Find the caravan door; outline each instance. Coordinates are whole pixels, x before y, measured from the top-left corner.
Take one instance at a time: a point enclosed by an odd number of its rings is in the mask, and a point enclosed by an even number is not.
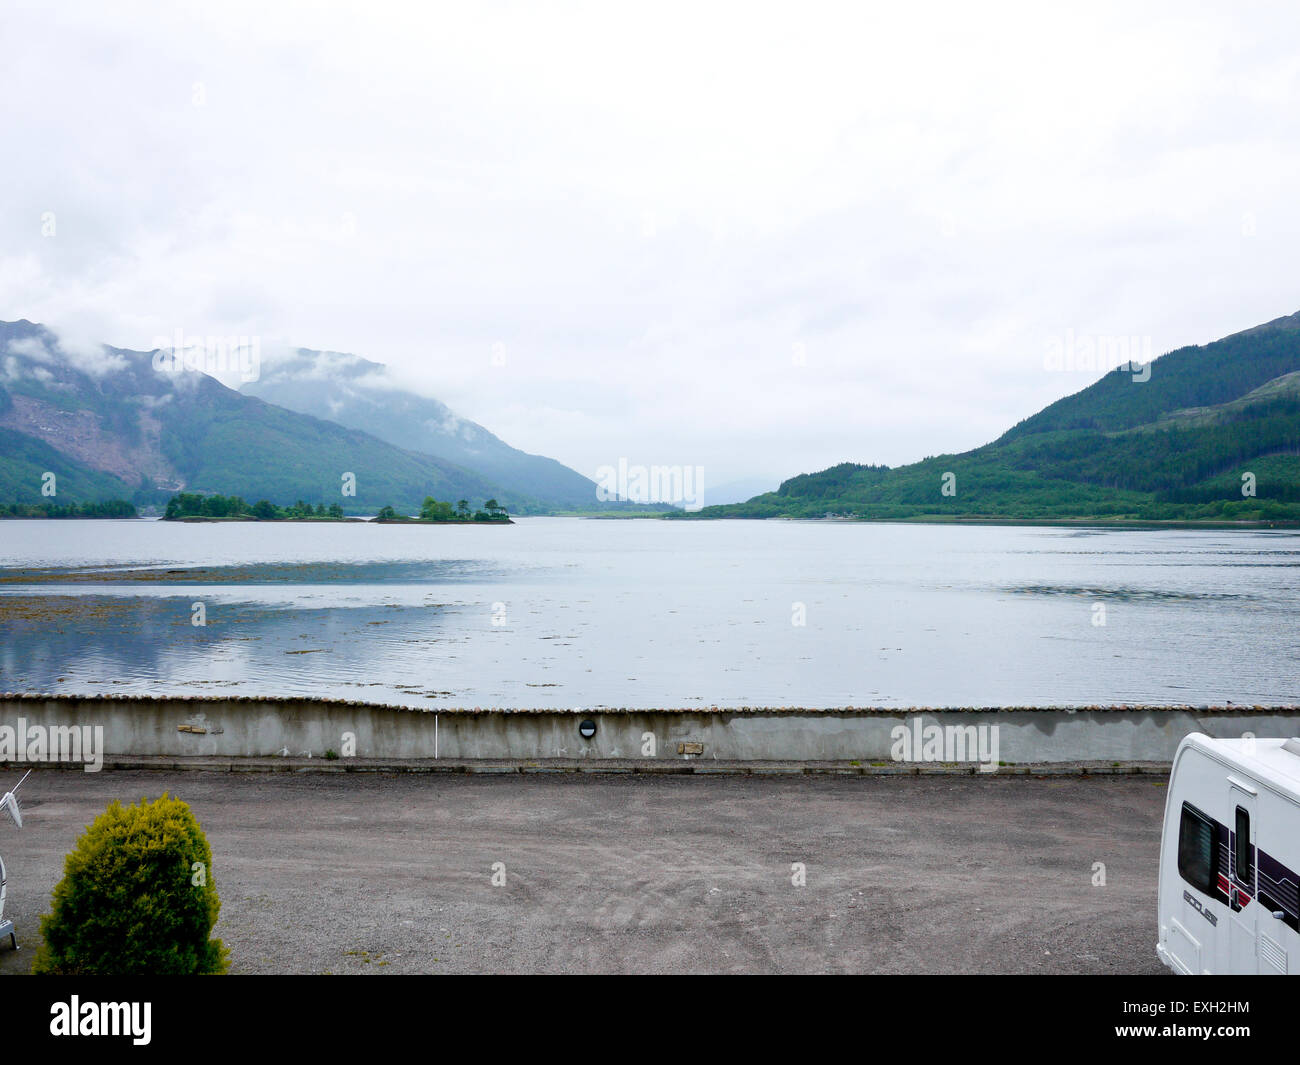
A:
[[[1257,898],[1257,879],[1256,823],[1257,793],[1253,786],[1229,777],[1230,857],[1229,892],[1230,911],[1228,922],[1229,956],[1229,972],[1233,974],[1253,974],[1258,972],[1258,920],[1261,908]]]

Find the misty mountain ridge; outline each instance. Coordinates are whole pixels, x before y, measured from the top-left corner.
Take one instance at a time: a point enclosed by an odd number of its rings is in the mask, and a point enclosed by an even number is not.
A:
[[[160,353],[104,347],[100,353],[64,348],[54,330],[25,320],[0,323],[0,498],[19,503],[50,502],[40,494],[44,473],[56,474],[57,503],[119,498],[155,505],[177,490],[240,495],[250,500],[339,502],[351,513],[372,512],[385,504],[414,511],[427,494],[445,500],[469,499],[476,504],[493,497],[517,513],[542,507],[535,499],[445,460],[395,447],[366,433],[284,408],[232,390],[204,372],[160,370]],[[342,496],[344,474],[355,475],[355,495]]]
[[[264,359],[259,377],[240,386],[241,392],[288,409],[363,431],[398,447],[426,454],[478,472],[517,496],[528,496],[553,509],[621,508],[625,504],[600,502],[595,482],[552,459],[515,449],[481,425],[460,416],[437,399],[412,391],[395,380],[386,365],[352,354],[299,348],[290,354]]]

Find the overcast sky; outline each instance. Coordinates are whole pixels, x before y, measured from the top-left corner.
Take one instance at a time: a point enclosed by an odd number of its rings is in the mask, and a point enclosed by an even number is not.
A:
[[[586,475],[615,462],[704,466],[707,485],[751,476],[777,480],[847,460],[896,464],[976,446],[1100,374],[1047,370],[1048,351],[1093,336],[1138,336],[1156,355],[1300,310],[1300,10],[1295,5],[1080,3],[1064,14],[1055,4],[460,4],[306,3],[26,4],[6,0],[1,12],[0,318],[41,320],[71,339],[143,349],[178,330],[353,352],[383,363],[517,447],[558,458]]]

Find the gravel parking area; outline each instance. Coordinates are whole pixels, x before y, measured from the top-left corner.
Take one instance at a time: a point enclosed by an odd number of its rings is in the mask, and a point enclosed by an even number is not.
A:
[[[232,951],[234,973],[599,972],[1161,973],[1155,954],[1157,861],[1165,788],[1161,777],[747,777],[303,774],[124,771],[90,774],[42,769],[23,786],[25,828],[0,825],[0,846],[9,874],[7,915],[15,920],[22,950],[0,946],[0,973],[25,973],[65,855],[86,825],[115,797],[127,802],[168,792],[189,802],[209,837],[223,912],[216,930]],[[792,884],[792,863],[804,863],[806,886]],[[1096,863],[1104,863],[1105,885],[1094,885]]]

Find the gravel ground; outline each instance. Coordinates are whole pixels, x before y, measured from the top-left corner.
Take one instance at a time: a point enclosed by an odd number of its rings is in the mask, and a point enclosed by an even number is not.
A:
[[[25,829],[0,824],[0,846],[10,877],[5,915],[15,920],[22,950],[0,946],[0,974],[25,972],[64,857],[82,830],[114,797],[128,802],[167,791],[190,802],[211,843],[222,912],[217,931],[232,951],[234,973],[599,972],[1162,973],[1155,955],[1157,858],[1165,789],[1161,777],[719,777],[238,774],[146,771],[84,773],[35,772],[23,788]],[[791,864],[805,863],[807,886],[793,886]],[[505,886],[493,886],[493,863],[504,863]],[[1093,886],[1094,863],[1104,863],[1106,885]]]

